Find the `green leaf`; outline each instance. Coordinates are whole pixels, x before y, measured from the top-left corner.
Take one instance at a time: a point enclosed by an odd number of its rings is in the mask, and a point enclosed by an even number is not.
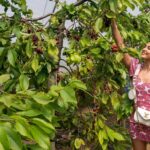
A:
[[[92,15],[90,9],[85,9],[87,8],[81,10],[83,11],[83,13],[88,15],[86,16],[91,16]]]
[[[117,7],[120,11],[123,7],[123,3],[124,4],[122,1],[123,0],[118,0],[116,1],[117,3]]]
[[[43,130],[47,128],[54,132],[55,130],[54,126],[49,122],[44,121],[43,119],[38,118],[34,118],[33,117],[32,122],[38,126],[42,129],[43,129]]]
[[[1,143],[4,150],[10,150],[9,143],[7,136],[7,134],[3,127],[0,127],[0,143]]]
[[[108,136],[111,140],[112,141],[114,142],[114,138],[115,139],[119,141],[124,141],[125,140],[123,136],[119,133],[115,131],[108,127],[105,128],[107,131]]]
[[[90,43],[90,39],[86,37],[82,37],[80,40],[81,45],[84,47],[89,46],[91,42]]]
[[[0,47],[0,57],[2,55],[4,51],[4,47]]]
[[[85,145],[85,141],[84,143],[83,139],[79,138],[76,138],[74,144],[76,149],[78,149],[83,145]]]
[[[116,13],[117,9],[116,5],[117,6],[116,0],[109,0],[109,2],[110,10],[115,13]]]
[[[82,81],[78,80],[71,80],[68,85],[68,86],[72,86],[71,87],[83,90],[87,90],[87,87],[86,86]]]
[[[124,5],[125,5],[133,10],[135,9],[134,3],[133,5],[129,0],[125,0],[127,1],[124,1]]]
[[[52,102],[52,101],[48,95],[43,92],[40,92],[36,94],[31,97],[38,103],[44,105],[48,104],[48,103]]]
[[[21,8],[24,13],[28,10],[27,9],[26,0],[21,0]]]
[[[31,129],[30,127],[31,131],[31,133],[35,141],[44,149],[50,149],[50,140],[48,135],[47,135],[43,132],[42,131],[40,128],[34,125],[31,125]]]
[[[94,28],[97,33],[100,32],[101,27],[102,29],[103,23],[103,19],[102,18],[98,18],[96,21]]]
[[[3,46],[7,44],[7,40],[3,38],[0,38],[0,42],[1,42]]]
[[[117,62],[121,62],[123,58],[123,54],[122,53],[118,53],[115,55]]]
[[[107,18],[115,18],[116,17],[115,13],[109,11],[109,12],[106,13]]]
[[[107,132],[107,134],[111,141],[114,142],[114,135],[113,137],[114,133],[114,132],[115,131],[110,128],[106,126],[106,128],[105,128]]]
[[[50,73],[52,69],[52,67],[50,63],[47,63],[47,69],[48,73]]]
[[[127,48],[129,54],[130,54],[134,56],[139,56],[140,55],[137,49],[133,48]]]
[[[4,104],[8,107],[12,106],[13,104],[14,98],[15,100],[15,95],[9,94],[5,95],[1,95],[0,98],[0,102]]]
[[[15,50],[14,49],[10,49],[12,50],[9,50],[7,55],[8,61],[13,67],[15,67],[15,63],[17,58],[17,54]]]
[[[2,144],[0,141],[0,150],[6,150]]]
[[[19,38],[21,36],[21,32],[19,26],[15,26],[14,25],[13,30],[12,32]]]
[[[8,80],[10,79],[10,74],[2,74],[4,75],[0,75],[0,84],[2,84]]]
[[[64,89],[60,91],[60,95],[64,102],[72,105],[75,106],[77,105],[77,101],[75,95],[75,90],[74,92],[73,88],[69,87],[65,87]]]
[[[38,69],[39,67],[39,60],[37,56],[35,56],[32,61],[31,64],[31,66],[35,73]]]
[[[4,30],[7,25],[6,22],[2,22],[1,20],[0,24],[0,28],[2,28]]]
[[[119,141],[124,141],[125,139],[124,138],[120,133],[116,132],[114,134],[114,138]]]
[[[90,52],[93,54],[98,55],[100,52],[101,51],[100,48],[94,48],[90,49]]]
[[[7,135],[9,142],[11,150],[22,150],[23,146],[23,144],[19,135],[11,128],[5,128],[5,129],[7,133]]]
[[[37,78],[37,82],[38,84],[42,84],[46,79],[47,78],[47,74],[42,70],[38,75]]]
[[[115,110],[117,110],[119,108],[120,104],[120,102],[116,92],[113,92],[110,97],[111,98],[111,102],[114,109]]]
[[[98,138],[101,145],[105,144],[104,143],[105,138],[107,141],[108,138],[106,133],[105,130],[100,130],[98,133]]]
[[[31,139],[32,138],[30,132],[29,133],[30,125],[26,119],[22,117],[18,116],[12,116],[13,120],[14,118],[16,122],[15,121],[15,125],[16,131],[17,131],[22,135],[27,137]]]
[[[30,58],[32,56],[33,52],[32,45],[31,46],[31,41],[29,40],[26,46],[26,55]]]
[[[21,74],[19,78],[19,80],[20,86],[22,90],[27,90],[29,87],[29,79],[26,75],[22,74]]]
[[[109,95],[105,93],[103,93],[101,97],[101,99],[102,103],[106,105],[109,99]]]
[[[120,73],[122,78],[125,79],[127,78],[127,75],[125,70],[123,69],[118,69],[118,70]]]
[[[17,114],[22,116],[33,117],[38,116],[43,113],[39,110],[32,109],[30,110],[25,111],[17,112]]]
[[[103,129],[105,125],[102,121],[103,120],[98,119],[97,124],[98,122],[99,127]]]

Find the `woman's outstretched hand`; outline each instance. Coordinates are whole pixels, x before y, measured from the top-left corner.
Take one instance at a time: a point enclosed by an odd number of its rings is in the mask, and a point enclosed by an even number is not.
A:
[[[112,52],[117,52],[119,49],[120,48],[116,45],[118,44],[112,44],[111,47]]]

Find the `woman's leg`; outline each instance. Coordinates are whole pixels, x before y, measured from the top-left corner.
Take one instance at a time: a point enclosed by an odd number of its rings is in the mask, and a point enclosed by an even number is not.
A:
[[[132,139],[133,150],[146,150],[146,148],[147,142],[136,139]]]

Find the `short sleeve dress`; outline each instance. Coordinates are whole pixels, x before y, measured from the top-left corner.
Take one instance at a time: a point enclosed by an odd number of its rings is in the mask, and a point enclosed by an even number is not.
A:
[[[136,97],[137,99],[137,105],[147,109],[150,110],[150,83],[146,83],[142,82],[140,78],[137,76],[135,80]],[[132,139],[138,139],[143,141],[150,142],[150,127],[140,124],[136,123],[134,120],[133,116],[134,112],[133,112],[129,119],[130,126],[129,131]],[[129,72],[130,76],[133,76],[137,67],[138,63],[139,65],[139,60],[134,58],[132,58],[130,66],[130,68]],[[141,63],[141,67],[142,69],[142,65]]]

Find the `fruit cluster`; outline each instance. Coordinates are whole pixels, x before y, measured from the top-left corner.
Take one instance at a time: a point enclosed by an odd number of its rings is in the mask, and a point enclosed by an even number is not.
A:
[[[112,44],[111,47],[112,52],[116,52],[120,49],[119,48],[116,44]]]

